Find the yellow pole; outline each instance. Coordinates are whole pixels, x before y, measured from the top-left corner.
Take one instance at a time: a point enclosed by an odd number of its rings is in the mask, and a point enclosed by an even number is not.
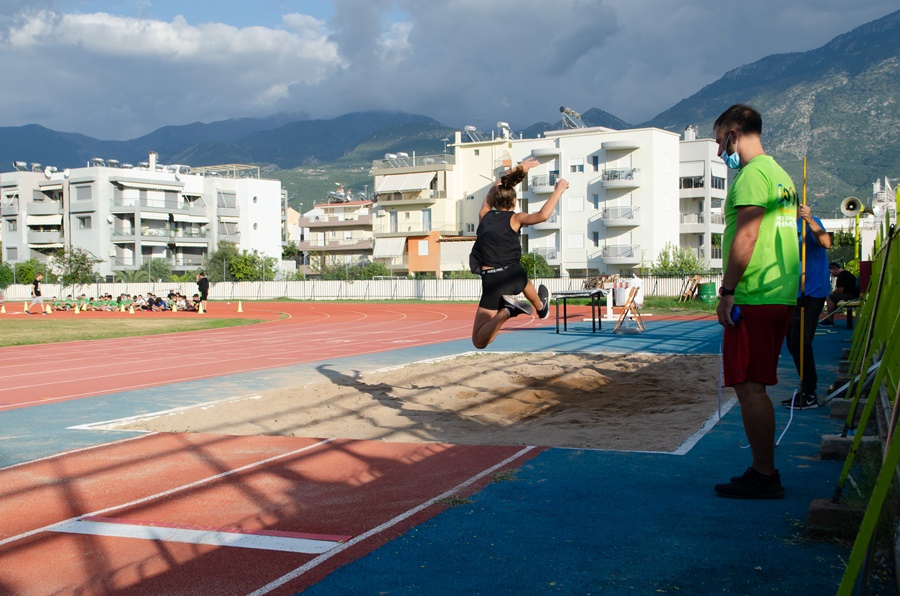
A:
[[[801,384],[801,396],[802,390],[805,350],[805,293],[806,271],[806,247],[807,223],[804,218],[801,228],[801,283],[800,292],[801,300],[800,323],[800,333],[799,376]],[[803,162],[803,173],[802,206],[807,206],[807,160],[804,155]]]

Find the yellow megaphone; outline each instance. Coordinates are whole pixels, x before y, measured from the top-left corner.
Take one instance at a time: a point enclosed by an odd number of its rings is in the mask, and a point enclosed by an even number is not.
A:
[[[866,213],[872,214],[873,213],[872,209],[863,204],[861,200],[856,197],[847,197],[840,203],[840,209],[843,215],[847,217],[854,217]]]

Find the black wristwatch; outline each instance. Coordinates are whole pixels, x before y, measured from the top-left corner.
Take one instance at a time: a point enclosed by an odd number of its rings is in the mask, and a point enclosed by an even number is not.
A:
[[[719,295],[722,296],[734,296],[735,294],[735,290],[733,289],[728,289],[723,286],[722,285],[719,289]]]

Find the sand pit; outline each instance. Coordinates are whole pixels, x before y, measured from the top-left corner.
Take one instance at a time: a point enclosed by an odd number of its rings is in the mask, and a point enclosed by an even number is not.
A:
[[[260,397],[181,411],[130,424],[124,428],[170,432],[202,432],[242,435],[271,435],[493,445],[527,445],[624,450],[673,451],[717,411],[718,355],[579,354],[516,354],[476,353],[351,377],[333,372],[326,373],[331,380],[266,393]],[[723,400],[734,394],[728,389]]]

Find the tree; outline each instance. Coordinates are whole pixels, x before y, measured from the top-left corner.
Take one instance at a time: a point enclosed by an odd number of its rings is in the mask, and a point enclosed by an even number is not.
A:
[[[221,241],[216,250],[208,255],[203,264],[204,272],[211,283],[234,280],[234,278],[229,269],[229,263],[240,256],[236,243],[231,242]]]
[[[371,279],[377,276],[390,276],[390,271],[384,263],[370,262],[359,268],[359,279]]]
[[[4,289],[13,284],[14,280],[14,275],[13,268],[7,263],[0,263],[0,289]]]
[[[50,276],[46,270],[46,265],[32,258],[24,262],[15,264],[15,277],[16,283],[28,285],[34,281],[38,272],[45,274],[45,283],[51,283]]]
[[[89,251],[71,245],[56,252],[49,262],[49,268],[64,286],[90,283],[95,281],[97,275],[94,269],[96,265],[104,261]]]
[[[164,258],[152,258],[147,262],[146,266],[142,267],[142,271],[147,275],[146,281],[148,279],[151,283],[160,280],[169,281],[172,274],[172,269],[170,261]]]
[[[556,273],[543,256],[533,252],[522,255],[520,262],[531,279],[540,278],[552,278],[556,277]]]
[[[292,261],[300,263],[302,259],[302,254],[297,244],[293,242],[289,242],[282,246],[282,259],[288,261]]]
[[[244,281],[275,280],[275,271],[276,259],[255,253],[249,253],[246,249],[243,253],[231,259],[229,264],[232,277],[234,281]]]
[[[661,249],[656,262],[651,268],[651,274],[656,275],[663,276],[667,275],[671,276],[700,273],[704,273],[708,271],[708,267],[702,262],[698,254],[694,251],[687,248],[678,247],[668,243]]]

